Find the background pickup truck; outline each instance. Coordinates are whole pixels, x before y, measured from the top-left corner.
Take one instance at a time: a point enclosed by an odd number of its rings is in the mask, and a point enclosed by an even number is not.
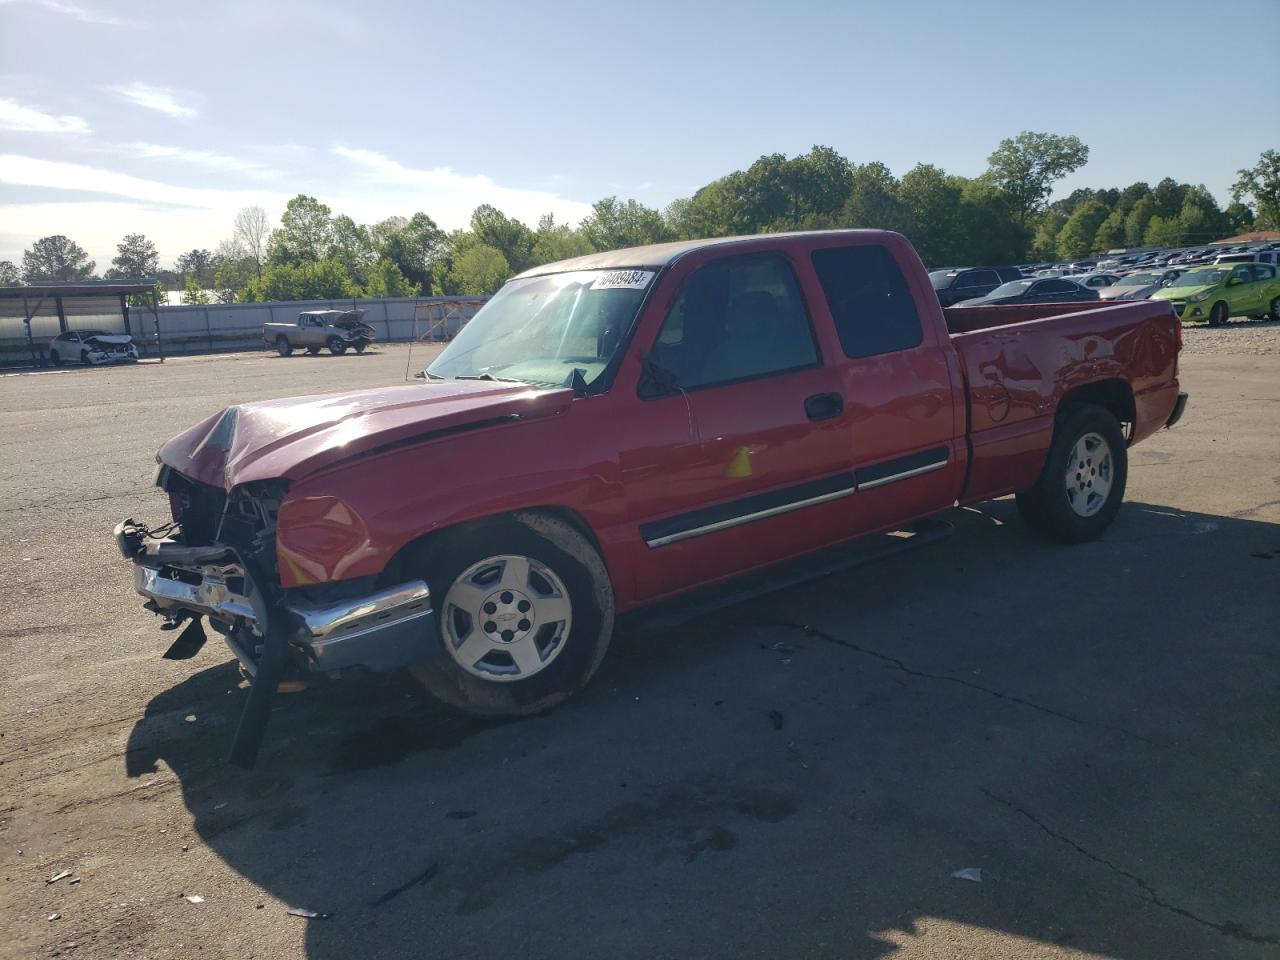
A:
[[[210,621],[254,678],[232,759],[251,763],[275,686],[315,671],[409,666],[435,698],[479,715],[524,715],[546,710],[585,684],[604,657],[616,615],[986,499],[1015,492],[1022,517],[1041,534],[1066,543],[1097,537],[1113,520],[1124,496],[1128,447],[1180,418],[1185,401],[1176,377],[1181,328],[1169,304],[1147,301],[1109,305],[1041,304],[942,311],[923,266],[904,237],[881,231],[836,231],[674,243],[598,254],[536,268],[508,282],[424,373],[424,382],[337,395],[243,404],[216,414],[161,447],[158,483],[170,494],[176,528],[154,531],[132,520],[117,526],[118,543],[134,564],[137,588],[171,628],[190,620],[167,656],[192,656],[204,639],[200,618]]]
[[[347,311],[331,310],[308,311],[300,313],[296,323],[265,322],[263,329],[263,341],[275,347],[280,356],[288,358],[296,347],[305,347],[311,355],[316,355],[325,347],[334,355],[342,355],[350,347],[360,354],[376,338],[373,328],[361,320],[365,311],[356,309]]]

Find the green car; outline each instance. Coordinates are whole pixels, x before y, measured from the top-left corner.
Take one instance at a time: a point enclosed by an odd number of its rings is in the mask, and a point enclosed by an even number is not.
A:
[[[1207,320],[1211,326],[1225,323],[1229,316],[1246,316],[1256,319],[1268,316],[1280,322],[1280,280],[1275,266],[1261,263],[1236,263],[1192,268],[1152,295],[1151,300],[1171,300],[1178,316],[1185,320]]]

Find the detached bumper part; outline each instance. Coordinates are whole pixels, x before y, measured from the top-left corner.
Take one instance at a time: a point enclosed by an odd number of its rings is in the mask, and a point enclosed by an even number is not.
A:
[[[1189,397],[1188,392],[1180,392],[1178,396],[1173,410],[1165,425],[1166,428],[1170,428],[1177,424],[1183,416]]]
[[[429,588],[420,579],[358,599],[321,606],[290,605],[285,608],[301,622],[301,631],[294,641],[308,653],[313,669],[325,671],[359,665],[378,671],[385,671],[409,664],[425,656],[434,637]]]

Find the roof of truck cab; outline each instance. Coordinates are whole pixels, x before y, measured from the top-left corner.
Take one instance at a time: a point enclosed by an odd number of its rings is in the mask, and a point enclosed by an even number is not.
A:
[[[580,270],[634,268],[659,268],[668,266],[687,254],[706,248],[773,241],[804,237],[812,239],[841,236],[891,235],[889,231],[861,229],[801,231],[679,241],[606,251],[537,266],[523,272],[513,279]]]

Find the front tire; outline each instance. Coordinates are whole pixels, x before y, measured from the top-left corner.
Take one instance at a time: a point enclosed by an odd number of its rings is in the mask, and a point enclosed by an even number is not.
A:
[[[358,340],[353,345],[354,349],[357,354],[363,354],[368,344],[368,341],[362,340]]]
[[[327,342],[327,347],[332,355],[341,355],[345,353],[346,349],[346,343],[338,337],[331,337]]]
[[[292,345],[286,336],[281,335],[276,338],[275,345],[278,355],[282,357],[288,357],[292,355],[293,349]]]
[[[1220,301],[1215,303],[1210,312],[1208,322],[1210,326],[1220,326],[1225,325],[1228,321],[1228,307],[1226,303]]]
[[[585,686],[600,665],[611,639],[614,615],[613,590],[601,558],[587,539],[569,524],[544,514],[529,512],[448,531],[432,541],[408,564],[411,574],[425,579],[431,590],[436,632],[434,652],[410,670],[431,696],[468,714],[485,717],[521,717],[548,711]]]
[[[1110,411],[1096,405],[1081,404],[1068,407],[1060,415],[1046,462],[1040,477],[1033,488],[1017,495],[1018,510],[1025,522],[1044,538],[1061,543],[1079,543],[1097,538],[1111,524],[1122,502],[1127,480],[1127,447],[1120,423]]]
[[[92,366],[93,364],[90,356],[90,352],[86,349],[82,349],[80,356],[80,361],[83,366]]]
[[[1277,296],[1270,302],[1268,314],[1271,320],[1280,322],[1280,296]]]
[[[59,367],[63,366],[65,362],[56,349],[55,350],[50,351],[50,361],[55,367]]]

